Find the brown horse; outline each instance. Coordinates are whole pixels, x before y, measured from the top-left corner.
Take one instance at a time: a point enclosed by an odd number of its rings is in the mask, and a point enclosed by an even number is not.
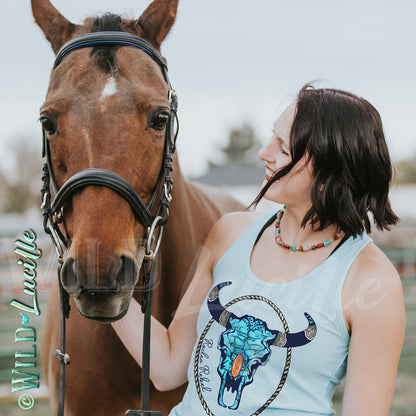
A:
[[[102,186],[87,186],[74,193],[63,206],[64,233],[68,233],[71,244],[64,256],[61,278],[63,285],[71,296],[71,311],[67,324],[67,351],[72,359],[66,371],[65,415],[91,416],[121,415],[128,409],[139,409],[140,370],[109,325],[101,324],[120,318],[126,311],[132,295],[139,298],[140,294],[136,289],[141,263],[141,242],[146,232],[127,201],[113,190]],[[148,202],[158,182],[158,176],[161,169],[166,121],[169,115],[168,86],[159,65],[148,54],[133,47],[106,46],[77,49],[68,54],[52,72],[46,99],[41,109],[41,121],[47,135],[52,171],[58,188],[76,173],[90,168],[105,169],[116,173],[132,185],[144,202]],[[184,180],[175,154],[173,160],[173,199],[170,205],[170,220],[166,226],[157,258],[156,283],[152,313],[164,324],[168,325],[190,277],[197,253],[214,221],[225,212],[241,209],[241,205],[227,197],[205,192]],[[88,33],[100,31],[115,31],[131,33],[145,39],[158,50],[175,20],[178,0],[155,0],[137,20],[123,20],[117,16],[108,14],[98,18],[89,18],[81,25],[72,24],[56,10],[48,0],[32,0],[32,9],[35,20],[56,52],[69,40]],[[56,413],[59,361],[53,358],[53,350],[59,347],[60,326],[58,289],[56,284],[50,295],[42,343],[42,361],[50,391],[52,412]],[[182,388],[165,394],[151,389],[151,408],[168,413],[170,408],[181,399]],[[118,278],[130,273],[122,283],[124,290],[117,290]]]

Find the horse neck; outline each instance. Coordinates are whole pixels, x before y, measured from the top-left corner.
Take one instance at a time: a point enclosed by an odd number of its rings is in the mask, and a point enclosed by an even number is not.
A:
[[[166,325],[169,323],[180,299],[193,276],[198,251],[202,246],[208,233],[219,213],[215,210],[213,205],[197,187],[186,181],[179,167],[176,154],[174,160],[174,168],[172,173],[173,181],[173,197],[169,209],[170,214],[168,223],[164,228],[162,240],[158,258],[158,278],[161,279],[155,290],[154,305],[154,315]]]

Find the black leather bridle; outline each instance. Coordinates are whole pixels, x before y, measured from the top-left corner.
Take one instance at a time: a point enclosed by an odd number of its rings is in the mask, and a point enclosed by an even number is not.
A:
[[[142,309],[145,314],[142,375],[142,411],[128,411],[127,414],[162,414],[158,412],[149,412],[149,380],[150,316],[155,258],[162,236],[163,226],[167,223],[169,216],[169,204],[172,198],[172,155],[175,150],[178,128],[174,132],[177,121],[177,96],[171,86],[168,76],[167,61],[149,42],[133,34],[109,31],[85,34],[69,41],[59,50],[54,63],[53,70],[58,66],[67,54],[80,48],[102,46],[132,46],[140,49],[150,56],[161,68],[164,78],[169,88],[168,97],[170,105],[170,115],[166,127],[162,164],[157,183],[149,203],[145,204],[133,186],[114,172],[103,169],[86,169],[73,175],[58,190],[53,174],[47,132],[43,129],[43,146],[42,155],[45,159],[42,171],[43,185],[41,189],[44,231],[50,236],[56,249],[59,263],[58,276],[61,298],[61,350],[55,350],[54,355],[61,361],[60,372],[60,382],[58,406],[58,416],[62,416],[64,412],[64,389],[65,367],[71,361],[65,351],[65,320],[69,315],[69,296],[62,286],[60,275],[63,259],[64,251],[70,247],[71,241],[66,231],[61,231],[60,224],[64,225],[63,208],[76,192],[88,186],[103,186],[109,188],[124,198],[129,204],[136,217],[147,231],[143,244],[145,253],[142,266],[143,276],[143,288]],[[159,194],[159,198],[155,209],[154,204]],[[51,186],[55,195],[52,200]],[[158,231],[156,239],[156,228]]]
[[[170,116],[166,128],[162,165],[157,184],[150,202],[146,205],[135,189],[126,181],[114,172],[102,169],[86,169],[76,174],[69,179],[58,190],[52,172],[51,161],[47,133],[43,129],[43,155],[46,159],[43,169],[42,205],[45,231],[52,237],[59,258],[62,259],[64,249],[69,247],[71,242],[68,236],[64,236],[57,225],[63,221],[62,210],[65,203],[71,198],[74,193],[87,186],[104,186],[111,189],[123,197],[130,205],[136,216],[146,229],[150,229],[154,222],[158,217],[158,223],[161,227],[167,223],[169,215],[168,207],[171,198],[172,186],[171,172],[172,168],[172,155],[175,150],[177,133],[174,129],[175,119],[177,122],[177,97],[169,82],[166,59],[148,42],[134,35],[123,32],[96,32],[83,35],[72,40],[65,44],[57,54],[53,68],[54,69],[60,64],[64,57],[72,51],[77,49],[102,45],[134,46],[144,51],[160,66],[165,80],[169,87]],[[152,210],[156,197],[161,187],[163,187],[154,215]],[[51,183],[56,195],[52,202],[50,188]]]

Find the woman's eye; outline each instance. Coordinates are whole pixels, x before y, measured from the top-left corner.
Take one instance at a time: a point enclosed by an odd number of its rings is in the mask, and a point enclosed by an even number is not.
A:
[[[50,135],[52,135],[56,132],[57,128],[57,124],[56,119],[50,116],[41,116],[40,119],[41,124],[43,129]]]
[[[166,111],[158,111],[152,115],[148,123],[149,127],[159,131],[164,129],[169,119],[170,114]]]
[[[289,154],[281,144],[279,147],[279,150],[285,155],[289,156]]]

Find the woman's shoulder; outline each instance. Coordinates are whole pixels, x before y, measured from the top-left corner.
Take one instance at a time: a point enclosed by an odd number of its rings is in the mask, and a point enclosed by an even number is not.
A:
[[[381,249],[372,242],[369,242],[358,255],[356,261],[354,277],[361,281],[372,280],[376,279],[379,283],[380,286],[388,285],[389,286],[399,286],[401,289],[401,282],[400,277],[395,267]]]
[[[360,252],[353,263],[347,277],[346,283],[344,287],[343,302],[347,315],[352,319],[369,317],[373,314],[380,314],[385,310],[402,308],[403,302],[403,291],[400,276],[391,262],[383,252],[373,242],[369,242]]]
[[[225,226],[231,228],[239,228],[243,227],[247,228],[252,222],[265,213],[263,212],[256,212],[246,210],[248,211],[243,211],[231,212],[224,215],[217,220],[216,225],[223,227]]]
[[[210,233],[210,238],[214,240],[217,245],[220,241],[224,242],[233,241],[237,240],[252,223],[263,214],[249,211],[240,211],[238,212],[233,212],[226,214],[218,219],[214,225]]]
[[[216,264],[221,257],[246,230],[254,221],[262,215],[261,213],[246,211],[242,211],[238,212],[234,212],[226,214],[218,219],[209,233],[205,246],[210,250],[213,255],[213,264]]]

